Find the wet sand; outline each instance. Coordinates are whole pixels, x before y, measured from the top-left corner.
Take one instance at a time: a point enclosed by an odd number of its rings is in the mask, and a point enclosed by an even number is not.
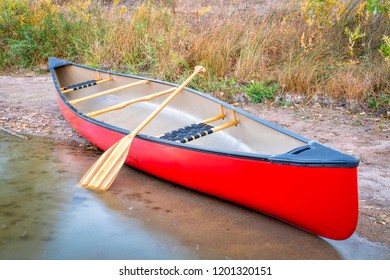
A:
[[[230,203],[171,184],[130,168],[124,168],[110,191],[100,195],[102,200],[111,209],[129,215],[134,215],[153,231],[157,231],[166,236],[173,236],[196,254],[196,258],[237,259],[325,259],[354,258],[352,247],[348,256],[336,248],[352,246],[362,237],[376,244],[380,247],[380,243],[390,246],[390,184],[388,160],[390,156],[390,123],[388,119],[376,118],[361,114],[355,115],[340,109],[324,109],[317,106],[286,108],[236,104],[250,112],[305,136],[324,143],[359,157],[362,161],[359,170],[360,210],[359,222],[356,234],[349,240],[334,243],[304,232],[289,225],[266,216]],[[21,134],[43,136],[64,141],[89,155],[82,164],[88,166],[97,158],[96,151],[74,132],[63,119],[57,106],[51,79],[48,75],[40,76],[31,75],[14,77],[0,76],[0,126],[11,129]],[[69,172],[79,179],[83,172],[78,164],[69,164]],[[361,249],[355,258],[371,258],[368,251],[365,256]],[[67,158],[63,158],[62,162],[77,162],[70,153]]]

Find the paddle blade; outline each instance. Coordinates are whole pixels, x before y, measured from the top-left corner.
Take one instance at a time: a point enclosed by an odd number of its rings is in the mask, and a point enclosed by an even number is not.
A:
[[[101,155],[101,156],[91,167],[83,177],[80,181],[79,184],[86,188],[91,189],[104,191],[108,189],[118,174],[126,159],[128,154],[131,143],[134,137],[131,133],[116,143],[109,149]]]

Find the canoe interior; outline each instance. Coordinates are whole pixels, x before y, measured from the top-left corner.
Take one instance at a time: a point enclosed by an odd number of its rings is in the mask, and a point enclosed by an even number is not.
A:
[[[306,144],[304,140],[284,132],[241,113],[226,104],[205,97],[193,91],[185,89],[149,124],[140,132],[143,134],[158,137],[167,132],[220,115],[221,111],[221,104],[226,105],[222,108],[226,115],[225,119],[216,121],[211,124],[215,126],[232,121],[236,118],[240,122],[236,125],[192,141],[185,144],[210,149],[226,150],[231,152],[270,155],[282,154]],[[64,94],[65,98],[70,101],[142,80],[142,78],[124,76],[115,74],[111,74],[73,65],[66,65],[55,69],[55,74],[60,87],[64,87],[95,79],[99,76],[101,79],[112,78],[110,81],[70,92]],[[172,88],[170,84],[151,80],[149,83],[133,87],[78,103],[73,105],[77,110],[85,114],[92,112],[134,99]],[[147,117],[168,95],[166,95],[149,101],[136,103],[122,109],[100,114],[92,118],[108,124],[131,131]]]

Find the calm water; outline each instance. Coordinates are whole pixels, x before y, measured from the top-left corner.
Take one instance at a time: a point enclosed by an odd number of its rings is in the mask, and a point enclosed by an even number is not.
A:
[[[201,194],[170,184],[127,167],[123,168],[115,183],[109,192],[99,193],[86,190],[77,185],[78,180],[95,160],[97,156],[83,148],[48,139],[35,137],[29,140],[20,139],[0,132],[0,259],[390,259],[390,249],[382,244],[370,242],[356,235],[345,241],[329,241],[307,233],[256,212]]]

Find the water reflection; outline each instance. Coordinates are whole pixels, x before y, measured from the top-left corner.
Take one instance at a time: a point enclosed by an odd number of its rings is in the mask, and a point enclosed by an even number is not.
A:
[[[171,184],[129,168],[123,168],[109,192],[101,193],[92,192],[77,186],[77,181],[94,161],[98,158],[80,147],[42,138],[34,138],[27,141],[0,133],[0,259],[328,259],[351,258],[390,258],[389,248],[366,241],[355,236],[347,241],[339,242],[328,241],[307,233],[281,222],[247,209],[201,194]]]
[[[92,159],[81,164],[77,160],[89,159],[87,154],[63,143],[56,143],[49,139],[35,138],[27,141],[17,139],[0,133],[1,166],[0,165],[0,259],[183,259],[196,258],[197,256],[171,238],[148,230],[136,219],[107,207],[101,195],[83,189],[77,186],[77,179],[82,171],[86,169]]]

